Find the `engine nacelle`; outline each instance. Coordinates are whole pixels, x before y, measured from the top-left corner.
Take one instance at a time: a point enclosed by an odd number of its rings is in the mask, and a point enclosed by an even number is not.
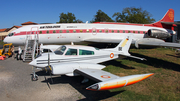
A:
[[[52,70],[52,74],[57,75],[66,75],[67,74],[69,76],[74,76],[71,74],[74,74],[74,70],[77,69],[84,69],[82,68],[89,69],[102,69],[106,67],[103,65],[98,64],[86,63],[79,63],[75,62],[73,63],[67,63],[53,64],[51,66]]]
[[[163,39],[167,38],[171,36],[171,34],[165,31],[156,29],[149,29],[148,32],[148,36],[155,38]]]

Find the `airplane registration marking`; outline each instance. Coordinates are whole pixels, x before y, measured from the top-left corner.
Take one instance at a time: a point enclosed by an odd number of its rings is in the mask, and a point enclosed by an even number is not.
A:
[[[121,45],[121,47],[124,47],[128,41],[130,39],[126,39]]]
[[[100,77],[105,78],[111,78],[111,77],[107,75],[103,75]]]
[[[114,54],[112,52],[110,55],[110,58],[113,58],[114,56]]]

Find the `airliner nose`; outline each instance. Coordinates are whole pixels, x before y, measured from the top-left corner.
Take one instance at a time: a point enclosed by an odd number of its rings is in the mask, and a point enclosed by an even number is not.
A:
[[[6,36],[3,41],[4,43],[8,43],[7,38]]]

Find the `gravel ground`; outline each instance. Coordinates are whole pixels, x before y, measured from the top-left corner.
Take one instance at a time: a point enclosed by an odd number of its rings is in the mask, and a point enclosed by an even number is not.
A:
[[[0,64],[0,95],[1,101],[34,101],[44,101],[42,100],[49,101],[73,101],[81,99],[85,97],[81,94],[68,83],[69,80],[66,80],[62,82],[64,83],[55,84],[51,84],[46,82],[46,81],[50,82],[50,77],[45,75],[46,76],[39,76],[39,80],[37,81],[31,81],[31,79],[32,67],[27,64],[29,63],[24,63],[21,61],[17,61],[12,58],[9,58],[3,61],[1,59]],[[56,79],[58,79],[61,77],[57,76],[53,76],[53,80],[55,80],[54,82],[56,82],[55,78]],[[61,80],[66,79],[69,77],[66,77]],[[38,74],[44,74],[40,72],[39,72]],[[72,79],[71,76],[70,79]],[[47,78],[47,80],[44,79]]]
[[[15,60],[11,57],[4,60],[0,60],[0,95],[1,101],[34,101],[63,101],[75,101],[100,100],[107,100],[120,92],[100,91],[90,91],[85,89],[86,87],[92,85],[88,83],[86,84],[82,84],[80,83],[83,78],[82,77],[78,77],[58,76],[52,76],[53,83],[51,80],[49,74],[47,74],[43,72],[37,70],[36,72],[39,76],[39,80],[37,81],[31,81],[31,79],[32,67],[27,64],[29,63],[23,63],[25,62]],[[95,82],[89,81],[93,84]]]

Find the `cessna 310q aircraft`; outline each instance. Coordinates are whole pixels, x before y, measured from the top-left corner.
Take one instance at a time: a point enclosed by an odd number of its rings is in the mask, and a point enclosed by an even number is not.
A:
[[[114,48],[106,49],[99,49],[92,47],[88,46],[72,45],[64,45],[58,48],[54,53],[50,53],[48,54],[46,53],[29,63],[31,65],[43,69],[41,70],[50,71],[52,74],[57,75],[63,75],[72,76],[81,75],[85,77],[89,78],[98,82],[99,83],[97,83],[86,88],[86,89],[91,90],[105,90],[117,88],[127,86],[136,83],[145,79],[154,74],[152,73],[135,75],[120,77],[104,71],[100,69],[102,69],[106,67],[103,65],[97,64],[99,63],[111,60],[116,59],[121,55],[136,58],[143,60],[145,58],[134,57],[136,56],[131,56],[128,52],[130,45],[132,41],[133,36],[132,34],[127,36]]]
[[[139,44],[142,45],[162,46],[179,47],[180,47],[180,44],[164,42],[163,39],[165,39],[177,33],[174,30],[174,26],[176,26],[174,23],[174,11],[173,9],[169,9],[165,15],[160,21],[150,24],[142,24],[122,23],[105,22],[89,23],[80,23],[48,24],[44,24],[32,25],[24,26],[11,32],[4,40],[4,42],[9,43],[18,44],[20,45],[25,43],[27,36],[30,36],[33,40],[36,34],[39,41],[38,40],[39,43],[48,44],[72,43],[91,42],[112,43],[119,43],[122,39],[125,36],[129,33],[133,33],[134,35],[133,42],[137,48]]]

